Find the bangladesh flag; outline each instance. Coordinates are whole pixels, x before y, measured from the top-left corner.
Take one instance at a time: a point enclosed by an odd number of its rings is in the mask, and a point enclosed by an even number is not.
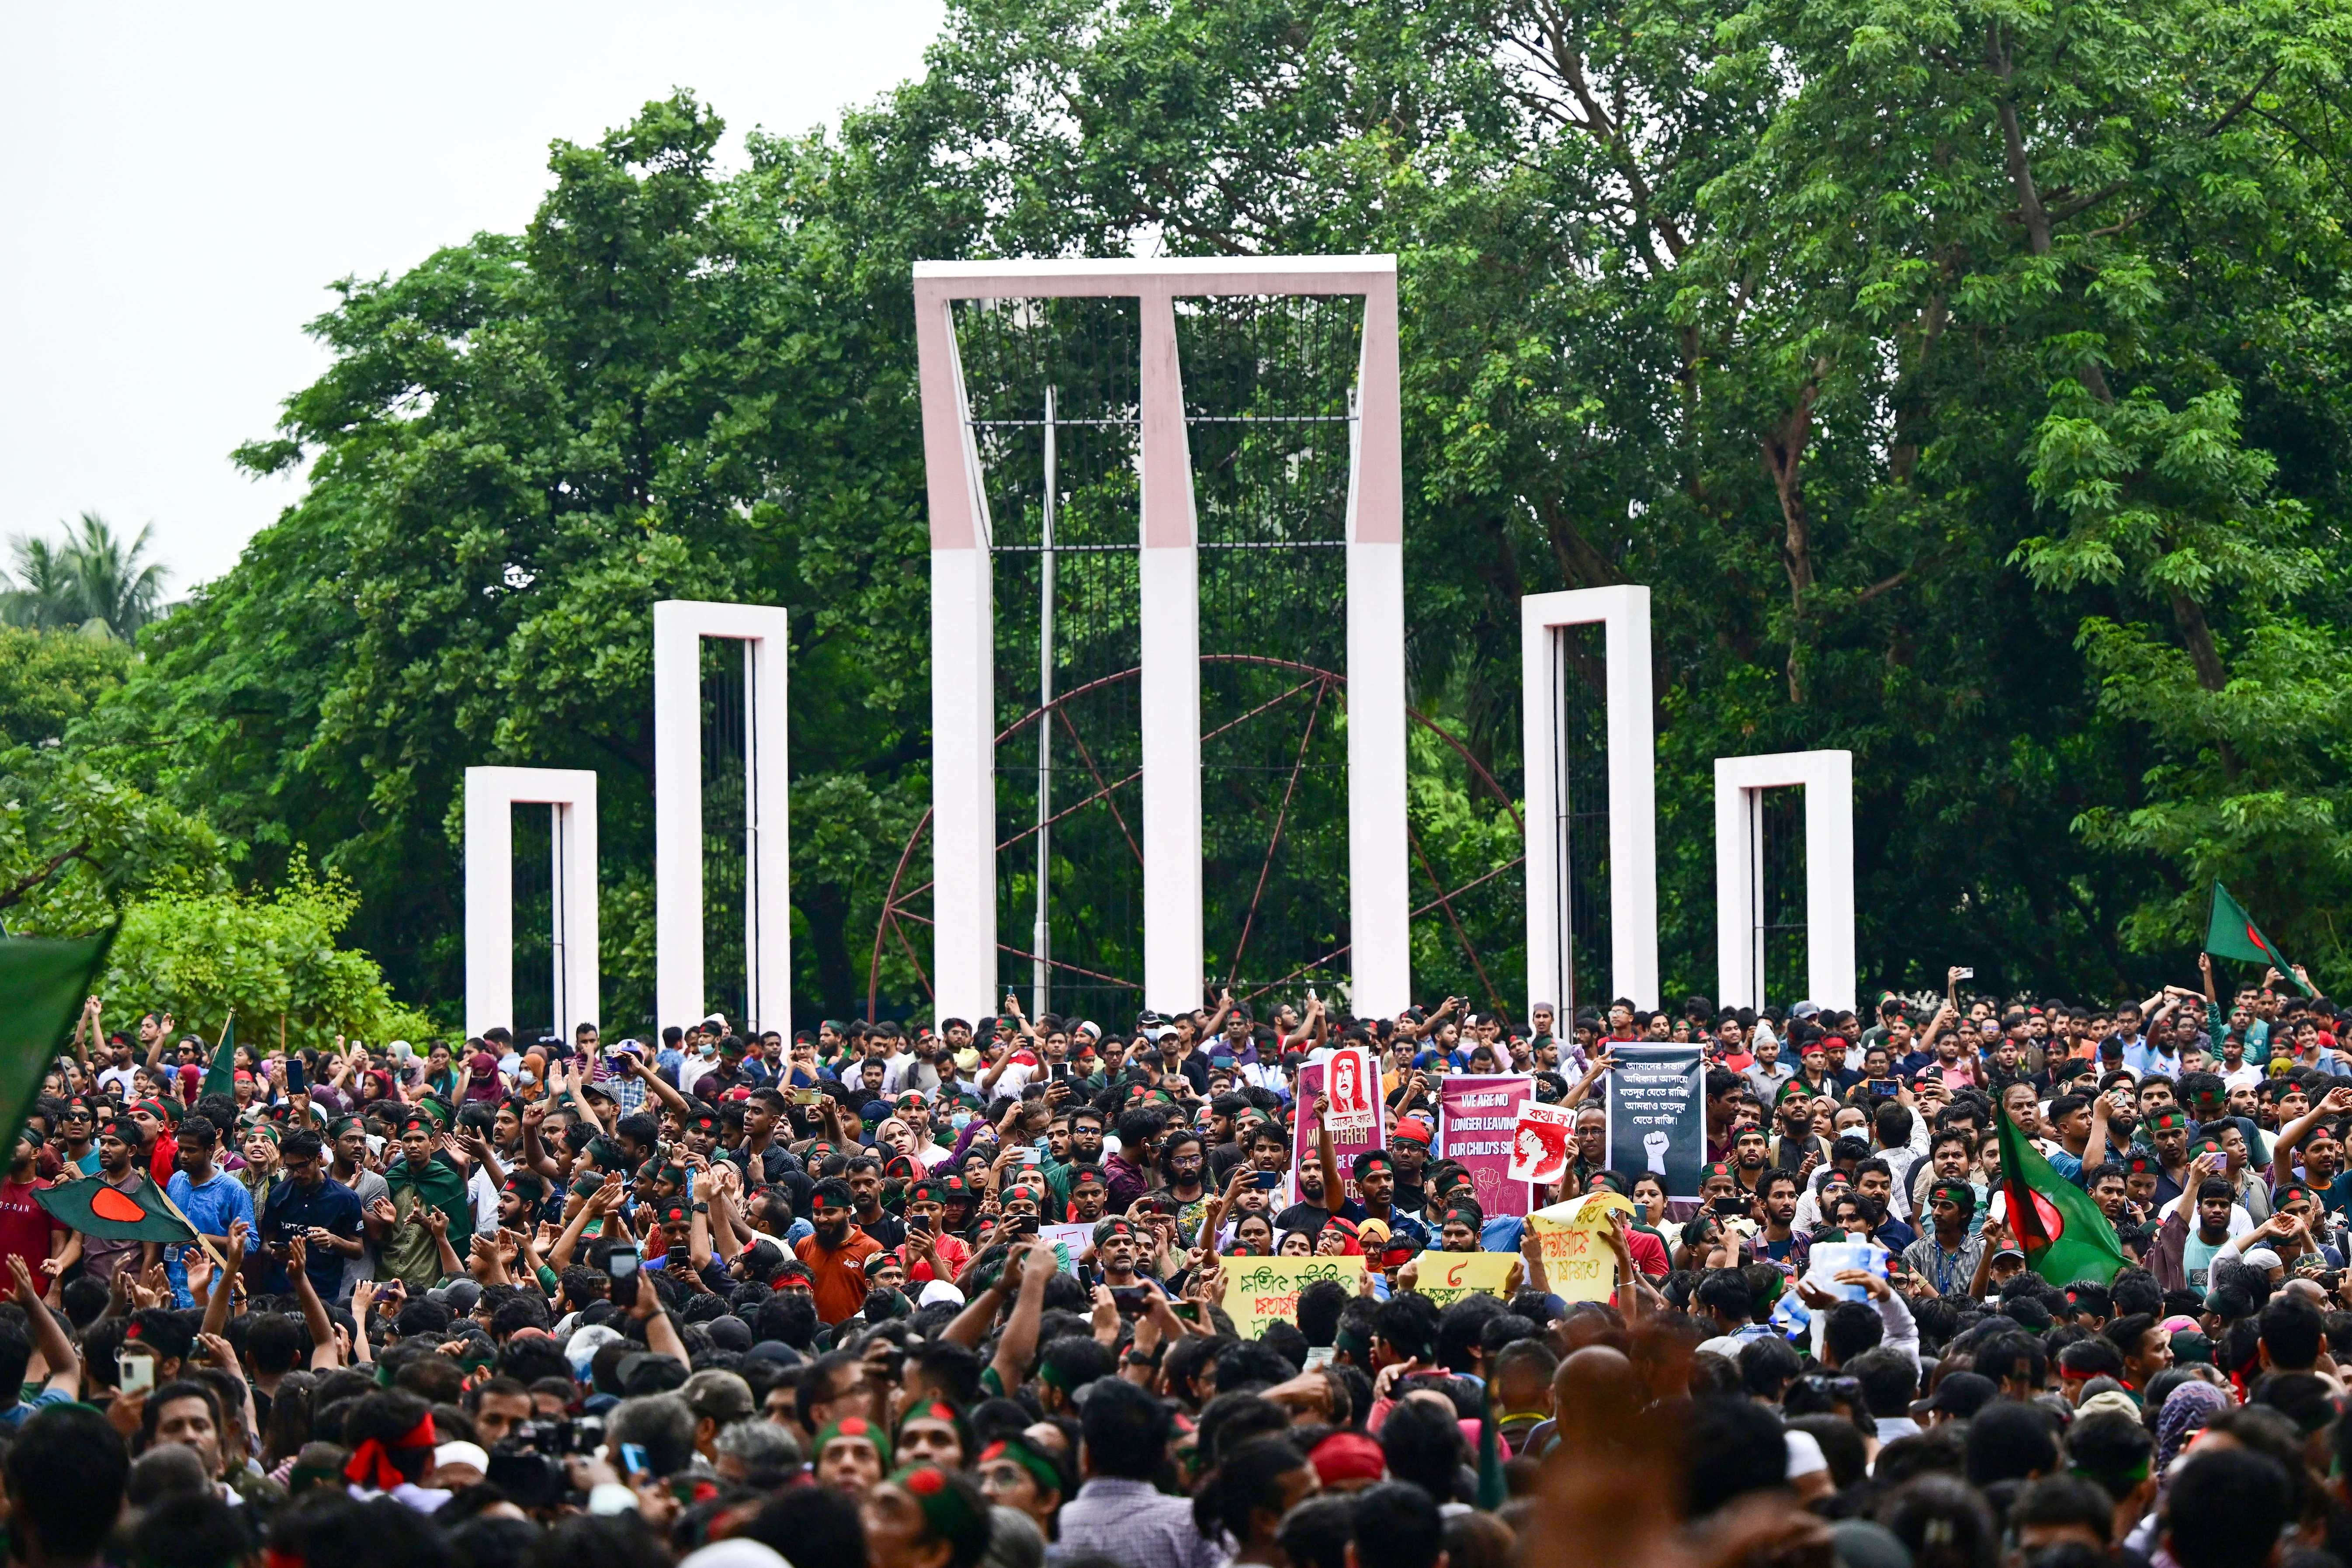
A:
[[[0,937],[0,1115],[11,1139],[26,1122],[43,1079],[63,1046],[111,945],[112,930],[94,937],[71,941]]]
[[[2033,1271],[2058,1287],[2087,1280],[2104,1286],[2127,1263],[2113,1226],[2084,1189],[2062,1176],[2005,1113],[1996,1110],[2008,1221]]]
[[[2317,994],[2296,976],[2291,964],[2258,929],[2246,911],[2217,879],[2213,887],[2211,908],[2204,950],[2212,955],[2266,964],[2274,968],[2307,995]]]
[[[125,1193],[102,1179],[84,1179],[36,1191],[35,1198],[50,1215],[75,1230],[104,1239],[188,1243],[197,1238],[194,1230],[167,1206],[152,1181],[142,1181],[135,1191]]]
[[[215,1057],[201,1087],[200,1097],[208,1097],[215,1094],[234,1098],[234,1059],[235,1056],[234,1018],[232,1012],[225,1020],[223,1032]]]

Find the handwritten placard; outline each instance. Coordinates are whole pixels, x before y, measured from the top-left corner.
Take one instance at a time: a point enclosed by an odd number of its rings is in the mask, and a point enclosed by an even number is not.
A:
[[[1276,1321],[1296,1321],[1299,1292],[1318,1280],[1333,1279],[1352,1294],[1358,1288],[1364,1269],[1361,1258],[1267,1258],[1227,1260],[1223,1305],[1240,1339],[1261,1338],[1268,1325]]]
[[[1418,1261],[1418,1279],[1414,1289],[1443,1309],[1473,1293],[1503,1296],[1512,1268],[1522,1261],[1515,1253],[1456,1252],[1432,1250],[1423,1252]]]
[[[1615,1193],[1603,1190],[1538,1211],[1528,1218],[1528,1230],[1536,1237],[1551,1293],[1566,1300],[1610,1300],[1617,1287],[1618,1258],[1604,1232],[1613,1224],[1612,1213],[1633,1214],[1633,1205]]]

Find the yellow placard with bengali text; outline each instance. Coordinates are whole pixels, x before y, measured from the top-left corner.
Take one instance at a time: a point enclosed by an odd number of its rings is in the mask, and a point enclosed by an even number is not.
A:
[[[1537,1238],[1552,1294],[1567,1301],[1612,1300],[1617,1286],[1617,1257],[1605,1237],[1612,1212],[1633,1213],[1633,1205],[1613,1192],[1602,1191],[1534,1212],[1528,1218],[1528,1228]]]
[[[1358,1290],[1365,1262],[1360,1257],[1307,1258],[1226,1258],[1223,1308],[1241,1339],[1256,1339],[1276,1321],[1297,1321],[1298,1294],[1308,1285],[1326,1279],[1338,1282],[1351,1295]]]
[[[1441,1310],[1474,1292],[1502,1297],[1511,1268],[1521,1261],[1517,1254],[1487,1252],[1451,1252],[1429,1249],[1419,1256],[1415,1290],[1432,1300]]]

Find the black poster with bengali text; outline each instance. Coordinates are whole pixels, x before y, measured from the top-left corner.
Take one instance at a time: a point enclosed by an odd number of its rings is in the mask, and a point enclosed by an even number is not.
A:
[[[1631,1177],[1648,1172],[1664,1176],[1669,1202],[1696,1202],[1706,1153],[1704,1047],[1695,1044],[1616,1044],[1610,1047],[1615,1065],[1602,1078],[1607,1122],[1608,1166]]]

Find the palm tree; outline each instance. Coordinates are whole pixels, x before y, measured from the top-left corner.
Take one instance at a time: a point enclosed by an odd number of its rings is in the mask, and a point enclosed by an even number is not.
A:
[[[125,543],[99,514],[84,511],[61,543],[21,535],[11,541],[16,571],[0,595],[0,618],[16,625],[41,628],[80,628],[87,633],[132,639],[141,627],[163,615],[162,594],[168,573],[160,563],[143,561],[153,531],[152,523]]]
[[[12,541],[16,571],[5,590],[0,590],[0,616],[11,625],[39,629],[69,629],[83,620],[78,586],[68,554],[46,539],[19,536]]]

